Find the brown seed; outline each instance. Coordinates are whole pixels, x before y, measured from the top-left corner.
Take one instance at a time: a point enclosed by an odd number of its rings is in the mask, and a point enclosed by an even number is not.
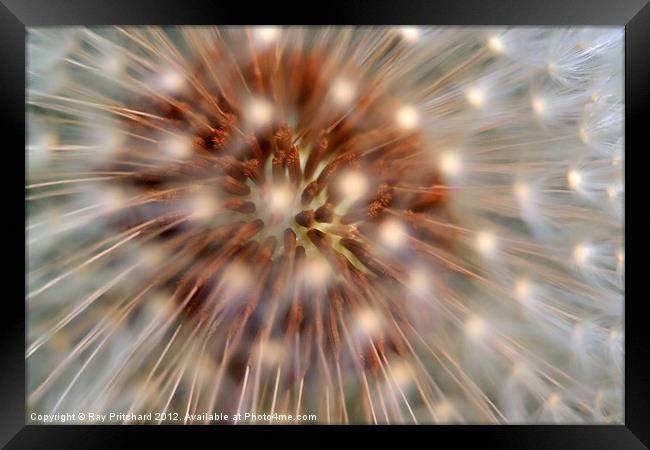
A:
[[[255,212],[256,208],[255,204],[252,202],[239,199],[229,199],[224,202],[224,208],[241,213],[248,214]]]
[[[317,229],[310,229],[307,233],[308,237],[317,248],[322,251],[331,249],[331,240],[330,236]]]
[[[224,191],[234,195],[248,195],[250,192],[250,187],[243,183],[228,175],[224,177],[219,177],[217,183],[221,189],[225,190]]]
[[[265,180],[264,174],[260,167],[259,160],[255,159],[251,159],[243,163],[243,172],[245,176],[253,181],[256,185],[260,186],[264,184]]]
[[[314,218],[317,222],[324,223],[332,223],[334,214],[333,209],[333,205],[330,203],[326,203],[315,211]]]
[[[301,200],[302,204],[305,205],[309,204],[318,193],[319,192],[318,185],[317,181],[311,181],[305,188],[302,193]]]
[[[280,127],[280,129],[275,133],[275,137],[278,148],[281,152],[285,153],[289,151],[291,147],[293,135],[291,128],[284,126]]]
[[[296,147],[297,146],[293,146],[287,155],[286,164],[291,182],[295,184],[299,183],[302,177],[300,165],[300,160],[299,153]]]
[[[266,238],[261,246],[257,256],[257,263],[261,266],[267,264],[271,259],[275,251],[276,246],[277,242],[276,237],[270,236]]]
[[[306,228],[309,228],[314,222],[314,211],[312,210],[305,210],[295,215],[295,221],[300,225]]]
[[[211,149],[218,151],[224,150],[226,148],[229,136],[229,133],[224,129],[220,128],[212,131],[209,138],[209,142]]]
[[[224,171],[227,175],[231,176],[239,181],[243,181],[245,177],[243,169],[244,169],[243,163],[231,155],[225,155],[227,156],[218,157],[214,165]]]
[[[393,189],[389,184],[384,183],[378,186],[377,193],[380,204],[385,207],[389,205],[393,198]]]
[[[261,219],[257,219],[257,220],[247,223],[243,226],[240,229],[237,233],[233,238],[234,243],[238,244],[242,243],[246,241],[256,234],[264,227],[264,223]]]
[[[273,180],[280,181],[284,180],[284,169],[286,165],[286,153],[282,151],[276,151],[273,156],[272,161],[272,166]]]
[[[347,238],[342,238],[339,243],[347,249],[363,264],[376,274],[381,275],[388,275],[391,271],[375,257],[371,253],[367,245],[353,239]]]
[[[375,218],[379,216],[383,211],[384,209],[384,205],[378,200],[372,201],[368,208],[368,215],[371,217]]]
[[[288,254],[292,253],[295,249],[296,245],[296,235],[294,231],[290,228],[288,228],[284,230],[284,248],[286,253]]]
[[[318,143],[312,147],[305,166],[305,178],[309,179],[314,175],[315,170],[322,158],[326,152],[328,147],[328,140],[323,130],[320,139]]]

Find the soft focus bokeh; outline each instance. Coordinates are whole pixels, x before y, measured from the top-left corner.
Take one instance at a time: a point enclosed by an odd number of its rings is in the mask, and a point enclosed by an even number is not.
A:
[[[480,423],[623,423],[624,190],[623,105],[623,28],[327,27],[268,27],[169,27],[33,28],[28,31],[26,187],[27,316],[27,423]],[[89,413],[107,414],[103,422]]]

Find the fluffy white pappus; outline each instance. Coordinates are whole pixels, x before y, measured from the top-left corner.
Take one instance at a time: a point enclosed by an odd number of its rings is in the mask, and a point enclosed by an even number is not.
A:
[[[28,33],[26,49],[28,63],[26,69],[28,82],[31,87],[30,91],[36,91],[48,93],[57,93],[64,87],[66,79],[66,58],[78,51],[81,44],[81,29],[72,28],[67,30],[41,29]]]
[[[602,29],[600,33],[588,32],[576,29],[553,30],[536,28],[522,29],[515,28],[505,33],[501,38],[504,42],[504,54],[513,59],[542,70],[555,81],[566,86],[578,88],[588,87],[601,79],[606,79],[621,70],[622,56],[620,50],[621,41],[623,32],[621,28],[614,28]]]
[[[280,27],[274,26],[260,26],[252,28],[252,33],[256,44],[262,47],[268,46],[276,43],[283,33]]]
[[[580,141],[593,149],[596,154],[611,158],[615,152],[623,146],[622,140],[623,122],[624,110],[620,100],[604,99],[600,97],[594,97],[596,98],[585,105],[583,114],[577,124],[578,137]]]
[[[594,98],[594,94],[584,90],[577,90],[563,86],[546,79],[538,85],[531,88],[530,95],[530,108],[542,127],[553,127],[556,133],[558,128],[571,127],[572,123],[576,122],[582,118],[585,109]]]
[[[33,116],[28,122],[28,132],[26,150],[26,169],[28,173],[36,173],[47,167],[51,160],[59,142],[59,130]]]
[[[622,28],[389,27],[113,27],[28,30],[26,234],[28,404],[31,411],[179,411],[185,423],[215,423],[201,412],[316,413],[318,423],[617,423],[623,420],[624,183]]]

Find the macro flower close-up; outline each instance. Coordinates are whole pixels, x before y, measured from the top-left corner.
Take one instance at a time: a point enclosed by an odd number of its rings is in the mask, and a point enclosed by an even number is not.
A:
[[[623,423],[624,255],[623,29],[619,27],[479,27],[117,26],[27,28],[26,117],[26,394],[28,423],[202,424],[271,423],[328,424],[468,424]]]

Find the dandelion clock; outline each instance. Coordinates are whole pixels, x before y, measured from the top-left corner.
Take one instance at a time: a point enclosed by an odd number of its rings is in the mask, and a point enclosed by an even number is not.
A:
[[[26,403],[29,423],[324,424],[619,424],[623,423],[624,254],[623,35],[622,27],[476,27],[118,26],[27,29],[26,155]]]

